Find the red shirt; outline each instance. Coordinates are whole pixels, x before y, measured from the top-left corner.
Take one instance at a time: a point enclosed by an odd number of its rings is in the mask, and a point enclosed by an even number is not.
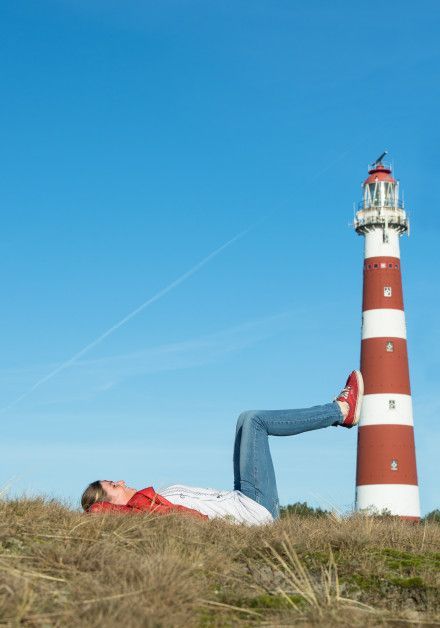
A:
[[[86,511],[89,513],[112,512],[124,514],[143,512],[149,512],[157,514],[163,514],[180,513],[189,515],[203,519],[209,518],[196,510],[171,503],[165,498],[159,494],[150,486],[135,493],[126,505],[116,505],[109,502],[96,502]]]

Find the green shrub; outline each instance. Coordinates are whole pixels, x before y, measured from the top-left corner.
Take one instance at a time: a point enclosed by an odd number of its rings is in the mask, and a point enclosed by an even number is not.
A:
[[[296,502],[296,503],[281,507],[280,510],[280,516],[283,517],[290,515],[294,515],[302,517],[323,517],[331,513],[330,511],[324,510],[319,507],[313,507],[308,505],[307,502]]]
[[[435,509],[426,515],[422,520],[423,521],[428,521],[433,522],[440,523],[440,509]]]

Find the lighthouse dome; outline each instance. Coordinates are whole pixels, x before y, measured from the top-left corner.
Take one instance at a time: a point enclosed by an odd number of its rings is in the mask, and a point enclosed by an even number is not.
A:
[[[364,186],[368,184],[374,183],[377,181],[384,181],[392,183],[396,183],[396,181],[393,177],[391,168],[386,164],[379,163],[372,166],[369,170],[369,175],[363,184]]]

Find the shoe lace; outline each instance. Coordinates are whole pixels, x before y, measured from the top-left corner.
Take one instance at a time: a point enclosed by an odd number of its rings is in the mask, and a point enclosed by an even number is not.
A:
[[[345,386],[347,387],[344,387],[338,396],[338,398],[343,398],[346,400],[348,399],[351,388],[350,386]]]

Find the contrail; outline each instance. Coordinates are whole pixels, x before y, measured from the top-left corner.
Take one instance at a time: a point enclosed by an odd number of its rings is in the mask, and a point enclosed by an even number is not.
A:
[[[30,388],[6,406],[0,409],[0,414],[2,414],[20,402],[45,383],[61,372],[70,367],[84,355],[153,303],[159,300],[168,293],[188,279],[223,251],[235,242],[246,235],[260,224],[273,216],[280,209],[278,206],[278,210],[271,212],[258,221],[229,240],[213,251],[194,266],[139,306],[126,316],[104,332],[93,341],[38,381]],[[351,148],[344,151],[335,158],[332,162],[316,173],[311,177],[310,182],[314,181],[318,178],[336,163],[345,157],[352,150]]]
[[[57,375],[71,366],[87,353],[141,312],[151,305],[159,300],[175,288],[191,277],[228,247],[246,235],[265,219],[263,219],[238,234],[217,248],[191,268],[155,294],[116,323],[66,361],[39,380],[30,388],[6,406],[0,410],[1,415],[27,397],[42,385]]]

